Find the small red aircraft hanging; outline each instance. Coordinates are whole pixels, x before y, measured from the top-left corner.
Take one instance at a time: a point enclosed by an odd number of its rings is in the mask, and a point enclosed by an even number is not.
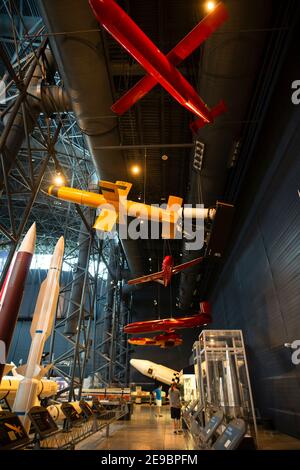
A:
[[[90,5],[97,20],[137,61],[145,70],[149,74],[141,80],[111,107],[114,112],[121,115],[146,94],[159,82],[179,103],[199,118],[190,125],[194,133],[206,124],[212,123],[216,117],[226,111],[226,104],[222,101],[210,110],[191,85],[176,68],[188,56],[216,30],[229,16],[224,4],[220,3],[186,36],[165,56],[117,3],[113,0],[89,0]]]
[[[172,256],[169,255],[164,257],[162,264],[162,270],[158,272],[133,279],[128,281],[128,284],[131,285],[149,282],[154,281],[159,283],[166,287],[170,284],[173,275],[192,266],[200,263],[203,261],[203,257],[200,257],[185,263],[175,266],[174,265]]]
[[[179,346],[183,343],[182,337],[172,331],[167,331],[166,333],[154,336],[155,337],[135,337],[128,339],[128,343],[133,345],[140,346],[157,346],[161,348],[169,348]]]
[[[200,312],[196,315],[185,317],[173,318],[145,321],[136,322],[129,324],[124,327],[124,333],[140,333],[155,332],[164,331],[171,332],[176,329],[191,328],[202,326],[206,326],[207,324],[212,322],[211,311],[211,307],[209,303],[205,301],[200,303]]]

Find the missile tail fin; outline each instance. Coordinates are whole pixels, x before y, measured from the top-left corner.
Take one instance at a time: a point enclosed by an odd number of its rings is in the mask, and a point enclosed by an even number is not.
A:
[[[168,199],[167,208],[167,216],[162,218],[162,238],[167,239],[172,239],[176,238],[177,227],[177,223],[179,216],[179,209],[182,207],[183,199],[179,197],[170,195]]]
[[[40,379],[41,379],[47,375],[49,371],[53,366],[53,364],[49,364],[45,366],[37,366],[35,372],[35,378]]]
[[[132,183],[121,181],[116,181],[116,184],[118,188],[119,195],[125,197],[123,196],[127,196],[132,186]]]
[[[175,206],[180,206],[181,208],[183,201],[183,199],[179,197],[170,195],[168,199],[168,205],[167,203],[168,208],[172,211],[172,207]],[[179,208],[177,207],[176,207],[177,209]]]
[[[3,375],[5,375],[5,376],[11,372],[14,367],[14,365],[10,364],[5,364],[4,367]]]
[[[177,228],[176,224],[172,223],[163,222],[162,227],[162,233],[161,235],[163,239],[175,239],[176,237]]]
[[[52,367],[53,366],[52,364],[48,364],[47,366],[36,365],[34,369],[33,376],[29,378],[43,379],[42,378],[46,375],[47,375],[49,371]],[[26,377],[27,364],[23,364],[25,365],[19,366],[16,370],[17,374]]]
[[[113,229],[116,223],[118,218],[118,213],[117,215],[116,211],[104,206],[104,208],[102,205],[100,214],[97,218],[93,226],[96,230],[106,231],[107,232],[111,232]]]
[[[22,365],[16,368],[15,371],[14,376],[16,376],[20,375],[24,377],[26,373],[27,365],[28,364],[23,364],[25,365]]]
[[[214,119],[227,111],[227,107],[224,101],[222,100],[213,108],[212,108],[210,112],[213,119]],[[205,126],[208,123],[201,118],[200,118],[196,120],[195,120],[190,123],[190,128],[194,134],[197,134],[198,130]]]

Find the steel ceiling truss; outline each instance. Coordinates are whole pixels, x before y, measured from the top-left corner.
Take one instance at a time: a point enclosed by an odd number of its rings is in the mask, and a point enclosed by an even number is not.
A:
[[[127,336],[123,330],[124,326],[130,321],[131,309],[131,295],[125,297],[122,286],[124,282],[122,279],[126,263],[120,243],[111,242],[109,253],[107,286],[105,295],[106,297],[106,303],[104,307],[100,308],[94,325],[94,330],[93,334],[94,338],[92,380],[92,386],[107,386],[111,385],[122,386],[128,385],[129,381],[129,346],[127,340]],[[103,298],[100,292],[99,302]]]
[[[51,340],[50,353],[49,357],[53,367],[51,374],[60,376],[66,379],[68,386],[62,392],[69,391],[69,400],[80,399],[82,390],[83,383],[86,373],[86,368],[91,352],[92,345],[91,336],[92,327],[95,317],[95,313],[97,306],[97,293],[103,281],[103,277],[106,270],[100,267],[101,259],[103,248],[103,242],[98,239],[92,231],[89,232],[85,231],[81,237],[82,243],[88,242],[88,261],[85,267],[81,267],[81,271],[78,275],[82,277],[82,290],[80,302],[75,304],[72,315],[77,317],[77,330],[75,335],[66,335],[64,331],[66,323],[70,318],[67,314],[70,305],[72,285],[74,281],[74,276],[67,284],[62,287],[60,294],[60,300],[61,310],[57,312],[57,317]],[[63,349],[65,351],[58,355],[56,351]],[[77,269],[76,262],[76,258],[72,271]],[[70,258],[68,261],[71,264]]]
[[[104,353],[98,343],[96,352],[93,337],[99,333],[109,336],[110,352],[113,358],[109,363],[109,374],[105,373],[106,380],[111,381],[113,377],[123,383],[128,382],[128,358],[127,339],[121,330],[126,318],[124,306],[121,310],[121,282],[118,278],[114,304],[114,320],[109,332],[101,332],[101,318],[107,303],[107,282],[111,245],[108,239],[100,240],[91,229],[83,211],[77,206],[59,201],[53,201],[47,194],[47,188],[59,170],[71,186],[86,189],[91,181],[95,180],[95,170],[85,143],[85,138],[78,126],[74,114],[68,110],[63,112],[55,107],[57,103],[51,103],[53,110],[50,114],[42,110],[37,116],[33,116],[31,81],[37,70],[45,83],[48,79],[47,60],[47,42],[39,35],[44,31],[33,1],[27,0],[20,1],[2,0],[0,4],[0,13],[6,16],[6,24],[11,25],[0,35],[0,70],[4,87],[0,106],[2,126],[0,141],[0,199],[1,209],[0,232],[0,247],[7,255],[6,263],[1,274],[1,285],[20,240],[26,229],[34,220],[37,224],[37,239],[36,254],[50,254],[59,236],[64,235],[65,241],[64,267],[70,271],[61,278],[68,279],[61,289],[56,324],[51,340],[49,357],[54,363],[54,373],[66,377],[68,384],[69,399],[80,398],[85,375],[96,370],[95,357]],[[76,334],[70,337],[66,336],[62,330],[70,300],[70,295],[80,247],[78,240],[88,243],[88,261],[81,273],[83,284],[81,302],[76,306],[78,322]],[[25,132],[16,153],[12,155],[6,144],[16,128],[16,119]],[[60,86],[61,81],[57,71],[52,77],[52,84]],[[23,19],[24,15],[33,20],[29,29]],[[119,246],[120,265],[125,266],[124,256]]]
[[[41,80],[47,80],[48,73],[46,51],[48,42],[39,37],[41,30],[41,22],[37,17],[31,22],[35,25],[28,30],[22,15],[37,15],[34,3],[29,1],[1,1],[0,5],[1,13],[7,26],[0,39],[0,64],[2,77],[1,100],[0,104],[2,128],[0,140],[0,199],[1,209],[0,232],[0,245],[3,251],[9,252],[1,276],[1,285],[20,239],[26,227],[36,219],[38,238],[37,251],[50,252],[61,232],[64,220],[72,218],[78,219],[71,207],[54,203],[48,197],[45,191],[58,169],[62,170],[68,180],[77,186],[86,188],[87,183],[94,171],[89,154],[85,146],[84,136],[79,129],[72,113],[63,114],[57,111],[48,116],[46,113],[41,113],[35,118],[32,106],[32,91],[30,87],[34,75],[39,73]],[[20,137],[20,147],[11,149],[9,139],[18,132],[21,127],[24,132],[24,138]],[[56,72],[52,82],[60,86],[60,78]]]

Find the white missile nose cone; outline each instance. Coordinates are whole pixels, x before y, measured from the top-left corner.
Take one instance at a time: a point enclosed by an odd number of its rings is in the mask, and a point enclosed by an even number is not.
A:
[[[27,232],[22,242],[18,251],[24,251],[33,254],[35,249],[36,237],[36,223],[34,222],[31,226],[29,230]]]
[[[138,370],[142,369],[143,367],[144,360],[143,362],[143,360],[135,359],[131,359],[130,362],[131,366],[132,366]]]
[[[64,237],[62,237],[64,236],[60,237],[56,244],[54,251],[53,255],[54,253],[57,257],[57,255],[61,255],[63,253],[64,249]]]
[[[57,242],[52,256],[50,265],[51,267],[55,267],[59,269],[61,268],[62,260],[64,252],[64,238],[63,236],[59,238],[58,242]]]
[[[60,247],[59,248],[63,253],[64,249],[64,238],[65,237],[61,236],[58,241],[56,247]]]

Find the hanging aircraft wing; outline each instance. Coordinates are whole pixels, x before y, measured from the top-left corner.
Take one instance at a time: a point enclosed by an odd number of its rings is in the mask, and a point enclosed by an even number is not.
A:
[[[183,270],[188,268],[189,267],[200,263],[203,261],[204,257],[201,257],[197,258],[188,262],[178,265],[173,267],[172,272],[174,274],[175,274]]]
[[[211,12],[196,25],[194,29],[190,32],[167,54],[167,58],[173,66],[177,66],[207,39],[228,17],[228,13],[223,3],[219,3],[212,12]],[[112,106],[112,110],[116,113],[120,115],[124,114],[127,110],[143,97],[157,84],[157,80],[152,75],[146,75],[134,86],[126,93]]]
[[[163,271],[161,271],[159,272],[147,275],[134,279],[127,281],[128,285],[131,285],[143,283],[154,281],[158,281],[162,279],[163,279]]]

